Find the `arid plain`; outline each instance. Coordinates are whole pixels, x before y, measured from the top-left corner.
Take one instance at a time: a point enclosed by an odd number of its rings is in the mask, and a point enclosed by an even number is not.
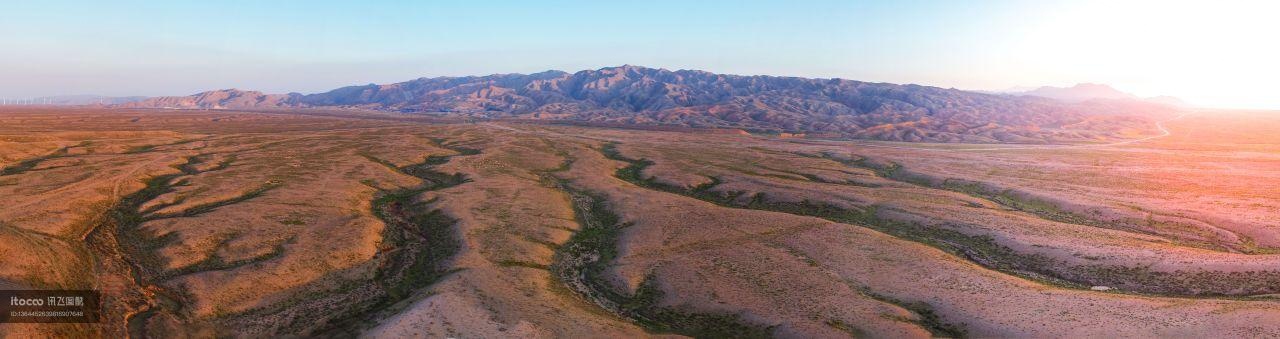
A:
[[[365,336],[380,337],[813,337],[1280,336],[1280,192],[1280,116],[1267,112],[1197,111],[1160,123],[1169,134],[1128,142],[1064,145],[945,144],[825,140],[510,123],[431,120],[390,113],[315,110],[239,111],[32,108],[0,110],[0,288],[102,289],[106,319],[100,324],[0,324],[3,336],[182,337]]]

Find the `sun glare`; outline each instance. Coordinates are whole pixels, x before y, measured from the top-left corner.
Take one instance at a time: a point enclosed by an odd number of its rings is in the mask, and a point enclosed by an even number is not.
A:
[[[1275,34],[1280,31],[1280,22],[1273,17],[1280,12],[1280,2],[1200,2],[1166,1],[1131,2],[1091,1],[1047,8],[1045,18],[1026,29],[1016,45],[1016,68],[1027,72],[1026,78],[1052,78],[1076,81],[1102,82],[1145,96],[1174,95],[1196,104],[1215,107],[1251,108],[1280,108],[1280,97],[1274,94],[1274,80],[1280,77],[1280,44],[1274,43]]]

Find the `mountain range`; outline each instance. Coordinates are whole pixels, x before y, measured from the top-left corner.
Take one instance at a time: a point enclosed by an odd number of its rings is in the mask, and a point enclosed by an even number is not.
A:
[[[829,138],[854,138],[905,141],[1005,143],[1028,143],[1104,141],[1155,133],[1153,119],[1171,114],[1174,108],[1124,97],[1108,97],[1096,100],[1057,100],[1033,96],[989,94],[926,86],[792,77],[728,75],[694,70],[666,70],[627,65],[574,72],[550,71],[531,74],[499,74],[482,76],[421,78],[393,84],[351,86],[314,94],[270,94],[232,89],[211,91],[188,96],[151,98],[115,105],[132,108],[248,109],[321,107],[354,108],[487,119],[529,119],[629,125],[669,125],[698,128],[717,128]]]

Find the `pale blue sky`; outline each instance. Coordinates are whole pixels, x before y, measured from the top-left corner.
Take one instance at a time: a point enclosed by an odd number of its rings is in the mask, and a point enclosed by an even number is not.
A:
[[[561,70],[572,71],[627,64],[674,69],[700,69],[723,73],[786,75],[919,84],[970,89],[1002,89],[1007,87],[1102,82],[1144,95],[1171,94],[1210,104],[1280,108],[1280,100],[1227,92],[1215,94],[1173,74],[1196,69],[1197,81],[1241,82],[1237,77],[1271,76],[1274,49],[1218,44],[1216,50],[1236,48],[1255,56],[1235,61],[1253,68],[1202,70],[1225,62],[1205,53],[1179,60],[1177,51],[1195,46],[1196,40],[1175,48],[1167,45],[1191,34],[1184,30],[1161,32],[1195,23],[1215,14],[1195,4],[1030,1],[485,1],[199,1],[25,1],[3,4],[0,14],[0,98],[69,94],[137,95],[183,95],[205,90],[231,87],[269,92],[316,92],[353,84],[398,82],[419,77]],[[1274,26],[1220,26],[1266,3],[1246,2],[1215,8],[1221,15],[1213,24],[1223,35],[1263,29],[1238,39],[1267,39]],[[1220,39],[1200,35],[1200,44]]]

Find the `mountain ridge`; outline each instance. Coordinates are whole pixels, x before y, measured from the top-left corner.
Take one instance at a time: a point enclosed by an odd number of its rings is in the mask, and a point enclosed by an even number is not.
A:
[[[509,73],[480,76],[420,78],[397,83],[348,86],[313,94],[271,94],[233,89],[205,92],[183,97],[161,97],[117,105],[123,107],[231,109],[325,107],[368,109],[420,114],[427,113],[484,119],[507,118],[557,120],[620,124],[746,129],[756,131],[826,137],[913,141],[998,143],[1007,142],[1030,143],[1106,141],[1153,133],[1152,117],[1170,114],[1167,107],[1129,100],[1111,100],[1065,103],[1043,98],[985,94],[927,86],[866,82],[842,79],[730,75],[697,70],[671,70],[627,65],[575,72],[550,71],[528,74]]]

